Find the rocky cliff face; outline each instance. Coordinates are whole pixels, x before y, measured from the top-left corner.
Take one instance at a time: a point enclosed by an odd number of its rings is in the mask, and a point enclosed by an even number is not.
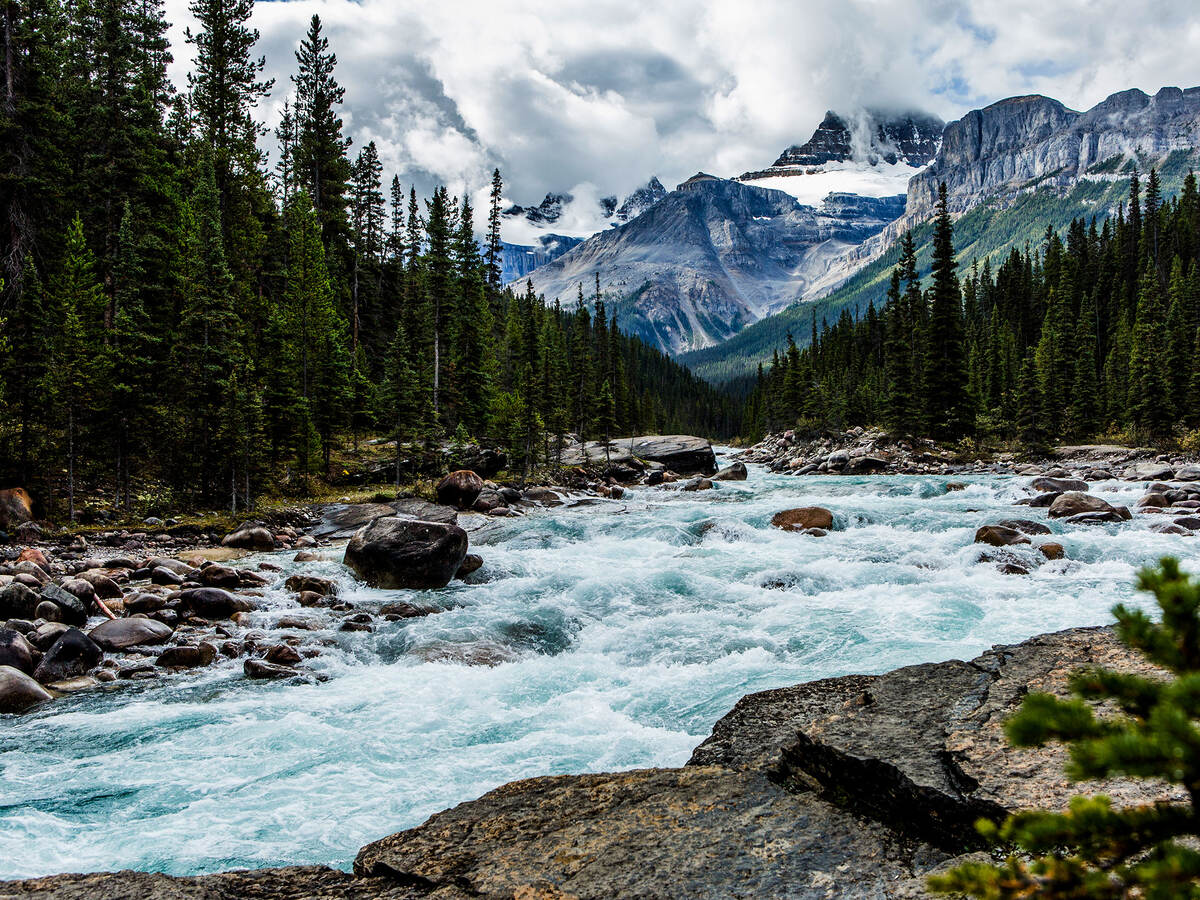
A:
[[[972,112],[946,127],[941,151],[930,167],[914,177],[909,185],[905,220],[926,216],[935,204],[938,182],[946,181],[953,211],[963,212],[988,199],[1028,188],[1034,184],[1065,188],[1084,178],[1126,178],[1133,164],[1144,172],[1176,150],[1192,156],[1200,144],[1200,88],[1164,87],[1152,97],[1137,89],[1116,93],[1083,114],[1075,111],[1054,100],[1040,96],[1013,97]]]
[[[804,206],[787,194],[700,174],[686,182],[625,225],[604,231],[531,273],[534,288],[551,300],[573,301],[582,283],[586,297],[592,294],[595,274],[599,272],[602,292],[624,328],[671,352],[712,345],[749,323],[798,299],[824,275],[828,260],[849,245],[861,242],[901,213],[903,199],[832,195],[818,208]]]
[[[582,242],[582,238],[573,237],[551,233],[539,235],[535,243],[524,245],[502,242],[501,278],[503,283],[510,283],[518,281],[535,269],[552,261]]]
[[[916,169],[927,164],[935,157],[941,142],[943,122],[936,117],[922,113],[904,113],[866,112],[856,117],[844,117],[830,110],[810,139],[803,145],[789,147],[773,164],[774,169],[793,167],[817,167],[828,163],[858,160],[873,165],[883,162],[891,165],[901,162]]]
[[[1075,629],[993,649],[973,660],[911,666],[882,675],[835,678],[749,695],[718,723],[685,767],[532,779],[516,782],[434,816],[418,828],[392,835],[360,850],[351,875],[319,867],[294,867],[184,878],[132,873],[56,877],[0,884],[0,899],[116,900],[123,897],[284,900],[318,898],[601,900],[617,897],[678,898],[778,897],[798,900],[923,898],[926,875],[979,853],[972,822],[1024,808],[1063,809],[1073,793],[1103,791],[1119,806],[1181,799],[1162,783],[1133,780],[1077,785],[1064,779],[1064,749],[1015,750],[1003,738],[1003,724],[1029,690],[1064,694],[1072,670],[1095,665],[1147,673],[1148,665],[1117,642],[1109,629]]]

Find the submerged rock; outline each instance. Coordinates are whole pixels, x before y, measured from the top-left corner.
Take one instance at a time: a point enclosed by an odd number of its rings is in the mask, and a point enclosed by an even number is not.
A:
[[[445,587],[456,574],[466,555],[468,543],[467,533],[456,525],[383,517],[360,529],[346,547],[344,562],[362,580],[374,587],[390,589],[408,588],[429,589]]]
[[[718,472],[712,479],[714,481],[745,481],[748,477],[748,471],[744,463],[737,461],[726,468]]]
[[[1031,543],[1030,539],[1020,531],[1004,525],[985,525],[978,529],[973,542],[986,544],[996,547],[1004,547]]]
[[[1051,518],[1065,518],[1086,513],[1111,513],[1116,514],[1116,508],[1101,498],[1088,494],[1072,491],[1059,494],[1050,505],[1048,513]]]

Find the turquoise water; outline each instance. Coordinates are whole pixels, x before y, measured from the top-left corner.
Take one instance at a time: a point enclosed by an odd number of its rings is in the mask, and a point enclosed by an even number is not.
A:
[[[1131,598],[1135,569],[1171,552],[1200,572],[1200,543],[1149,532],[1150,518],[1105,528],[1051,525],[1070,559],[1041,565],[1029,576],[1002,576],[971,541],[978,525],[1012,516],[1045,519],[1045,511],[1012,506],[1028,479],[976,478],[961,492],[945,493],[946,477],[794,478],[751,466],[751,480],[698,494],[635,488],[622,500],[486,523],[471,539],[486,563],[473,580],[438,592],[383,592],[355,586],[336,559],[297,565],[285,554],[263,556],[285,567],[255,623],[268,628],[290,606],[281,581],[291,570],[333,575],[342,582],[343,596],[368,608],[396,600],[438,605],[447,611],[427,618],[380,624],[374,634],[316,631],[309,638],[327,643],[313,667],[330,676],[323,684],[299,685],[247,682],[237,660],[197,673],[68,698],[23,717],[0,717],[0,878],[130,868],[185,874],[239,867],[322,862],[347,868],[359,846],[511,780],[536,775],[682,764],[719,718],[745,693],[815,678],[974,655],[990,646],[1069,626],[1107,622],[1112,604]],[[774,511],[798,505],[826,505],[837,515],[837,530],[822,539],[783,533],[767,525]],[[1093,489],[1114,502],[1132,503],[1143,487],[1113,482]],[[493,667],[461,663],[463,657],[505,661]],[[1037,551],[1018,547],[1016,555],[1033,563]]]

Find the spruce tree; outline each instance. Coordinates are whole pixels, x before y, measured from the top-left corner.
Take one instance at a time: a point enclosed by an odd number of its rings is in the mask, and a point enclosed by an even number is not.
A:
[[[492,176],[488,220],[486,267],[488,289],[496,293],[500,287],[502,272],[501,215],[501,207],[503,185],[499,168],[495,168]]]
[[[50,344],[50,363],[43,378],[44,401],[54,413],[54,419],[62,437],[61,444],[65,463],[69,520],[76,521],[76,492],[82,464],[88,456],[81,439],[91,428],[94,411],[108,391],[109,357],[101,348],[105,302],[96,271],[96,259],[87,246],[81,218],[76,214],[67,232],[64,258],[50,287],[46,310],[55,331]]]
[[[972,410],[967,390],[966,352],[960,288],[955,272],[956,266],[953,242],[953,228],[948,209],[946,186],[943,182],[939,187],[939,196],[934,231],[932,258],[932,299],[925,343],[925,376],[923,382],[926,419],[932,436],[950,440],[972,433],[974,427]]]
[[[1164,366],[1167,349],[1165,314],[1157,277],[1148,261],[1140,281],[1137,314],[1134,327],[1129,366],[1129,389],[1128,404],[1133,424],[1153,437],[1162,437],[1170,427],[1170,389]]]
[[[319,15],[313,14],[309,29],[295,54],[298,70],[292,79],[296,89],[294,113],[297,124],[297,141],[293,156],[297,178],[307,192],[318,219],[330,274],[337,285],[346,274],[349,231],[347,210],[351,165],[346,154],[351,142],[343,136],[343,122],[338,110],[345,92],[335,79],[336,55],[330,50]]]

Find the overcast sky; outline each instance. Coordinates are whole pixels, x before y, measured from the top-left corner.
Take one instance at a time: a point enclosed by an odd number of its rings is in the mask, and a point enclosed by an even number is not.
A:
[[[314,12],[321,16],[339,63],[336,75],[346,88],[344,119],[356,146],[375,139],[387,171],[425,190],[438,181],[475,194],[483,189],[493,166],[501,167],[509,199],[534,204],[549,190],[623,194],[656,173],[669,188],[700,169],[727,177],[771,163],[784,147],[807,139],[828,107],[900,106],[924,109],[949,119],[1003,97],[1038,91],[1085,109],[1116,90],[1200,83],[1200,5],[1176,0],[735,0],[489,0],[259,0],[253,18],[276,90],[261,114],[273,126],[295,70],[293,51]],[[188,0],[166,0],[176,45],[173,75],[182,85],[191,49],[182,43]]]

